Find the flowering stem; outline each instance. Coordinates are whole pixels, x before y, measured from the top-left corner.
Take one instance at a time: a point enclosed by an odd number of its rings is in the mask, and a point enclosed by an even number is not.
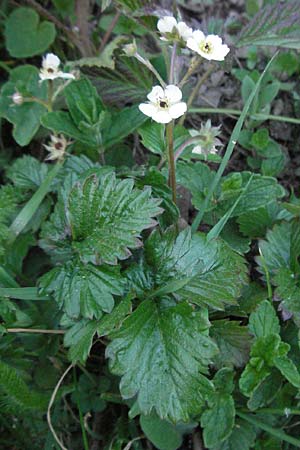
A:
[[[53,95],[54,87],[53,80],[48,80],[48,102],[47,104],[48,112],[52,112],[52,107]]]
[[[193,102],[195,97],[203,83],[205,82],[212,72],[213,71],[215,66],[213,65],[209,67],[209,68],[203,75],[203,76],[199,78],[197,83],[196,84],[189,97],[187,103],[187,110],[191,106]],[[179,125],[182,125],[184,123],[185,115],[184,115],[180,118],[179,123]]]
[[[24,103],[27,102],[32,102],[37,103],[42,105],[46,108],[48,109],[48,103],[45,101],[36,97],[25,97],[23,101]]]
[[[144,58],[140,55],[137,53],[135,53],[134,57],[140,62],[148,68],[156,77],[159,81],[161,83],[162,87],[166,87],[166,83],[165,82],[157,71],[154,67],[150,62],[150,61]]]
[[[175,204],[176,204],[176,173],[174,155],[174,144],[173,135],[174,123],[173,121],[166,125],[166,133],[168,149],[169,169],[169,186],[171,187],[172,191],[172,199]]]
[[[175,67],[176,57],[177,47],[177,43],[175,42],[172,49],[170,65],[169,82],[169,84],[173,84],[175,80]]]
[[[189,68],[184,76],[180,82],[178,86],[179,86],[179,88],[183,87],[183,86],[199,65],[202,59],[198,57],[194,57],[191,61]]]

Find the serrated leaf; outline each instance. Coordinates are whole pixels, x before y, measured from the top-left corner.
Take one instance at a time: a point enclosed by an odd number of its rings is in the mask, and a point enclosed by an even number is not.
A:
[[[241,326],[239,322],[236,321],[220,320],[213,321],[210,333],[216,342],[220,351],[216,356],[216,362],[218,369],[225,365],[231,365],[237,367],[241,367],[245,365],[248,360],[251,343],[251,338],[246,326]]]
[[[246,270],[242,257],[235,253],[224,243],[220,240],[207,241],[205,235],[199,233],[192,236],[189,227],[176,236],[171,230],[162,236],[156,231],[151,235],[145,245],[145,255],[148,265],[153,268],[154,276],[154,284],[158,286],[151,296],[157,296],[169,293],[174,293],[182,299],[200,305],[205,305],[222,310],[225,304],[235,304],[241,288],[246,280]],[[223,283],[226,278],[226,284]]]
[[[246,27],[245,26],[237,40],[237,45],[238,47],[246,45],[267,45],[284,47],[289,48],[300,48],[300,39],[299,24],[300,18],[298,0],[288,0],[283,2],[279,0],[277,4],[268,4],[257,13]]]
[[[187,421],[190,415],[198,413],[206,396],[212,389],[211,382],[202,374],[207,372],[207,367],[217,350],[215,345],[205,333],[206,325],[187,303],[166,307],[151,300],[142,302],[131,316],[124,323],[119,331],[111,335],[112,341],[107,348],[106,354],[110,359],[110,369],[115,374],[122,375],[120,386],[121,393],[124,398],[130,398],[137,396],[138,407],[143,414],[149,414],[154,408],[160,418],[175,421]]]
[[[124,43],[127,39],[122,36],[117,36],[110,42],[106,45],[104,49],[99,56],[82,58],[76,61],[69,62],[69,65],[73,67],[95,67],[100,68],[115,69],[115,63],[113,55],[115,50],[119,48],[120,44]]]
[[[204,430],[203,435],[205,446],[209,448],[212,448],[230,436],[234,424],[235,412],[235,407],[233,398],[231,394],[233,387],[233,373],[229,368],[224,368],[218,371],[213,380],[217,391],[211,395],[208,401],[208,408],[202,413],[201,420],[201,425]]]
[[[68,316],[77,319],[80,315],[87,318],[100,318],[103,312],[111,312],[114,306],[114,300],[113,295],[123,295],[124,283],[122,279],[118,268],[109,266],[95,266],[89,263],[85,265],[78,261],[71,261],[62,266],[55,267],[49,272],[43,275],[39,282],[43,292],[53,293],[55,300]]]
[[[297,368],[291,359],[290,359],[286,356],[279,356],[274,358],[274,365],[288,381],[294,386],[299,389],[300,387],[300,374]]]
[[[267,405],[277,396],[283,380],[279,372],[275,370],[271,370],[271,374],[259,385],[257,387],[252,393],[250,398],[247,403],[248,408],[251,410],[255,410],[259,408]]]
[[[300,304],[299,300],[300,296],[300,288],[295,277],[295,275],[291,270],[286,268],[281,268],[278,272],[274,278],[274,283],[277,287],[275,291],[276,296],[281,300],[281,304],[285,309],[294,314],[300,314]]]
[[[141,244],[139,238],[141,231],[152,226],[156,222],[151,218],[161,213],[161,208],[157,207],[160,201],[152,198],[150,189],[140,191],[134,188],[134,183],[132,179],[116,180],[115,174],[111,170],[99,178],[94,174],[80,182],[77,182],[65,200],[66,206],[62,205],[62,200],[58,203],[56,209],[49,222],[44,227],[42,244],[44,248],[52,247],[52,255],[57,250],[58,254],[67,255],[74,251],[79,255],[83,261],[90,261],[97,264],[104,262],[115,265],[118,259],[125,259],[131,254],[129,249],[138,248]]]
[[[274,202],[250,212],[246,212],[238,217],[237,220],[240,230],[243,234],[252,238],[264,237],[266,233],[268,228],[271,228],[274,224],[276,220],[279,220],[279,215],[282,211],[278,204]]]
[[[25,65],[13,69],[10,73],[10,78],[8,82],[4,84],[1,90],[0,105],[0,115],[13,124],[13,136],[17,143],[22,146],[28,145],[40,126],[40,119],[46,112],[46,108],[41,104],[34,102],[26,102],[21,105],[14,105],[11,96],[17,91],[23,95],[36,97],[42,99],[46,98],[47,87],[45,83],[39,83],[38,69],[35,66]]]
[[[6,21],[5,26],[5,31],[6,47],[11,56],[19,58],[23,58],[30,57],[41,54],[47,50],[48,48],[55,40],[56,32],[54,24],[48,21],[40,22],[39,16],[34,9],[23,7],[17,7],[10,15]]]
[[[48,165],[39,161],[35,158],[29,155],[24,155],[22,158],[18,158],[8,169],[6,173],[7,177],[14,183],[14,185],[22,189],[29,190],[35,190],[41,185],[48,173]]]
[[[279,225],[275,225],[273,229],[268,231],[266,236],[266,240],[259,241],[259,247],[265,261],[268,269],[271,275],[274,275],[278,269],[283,268],[289,268],[290,264],[291,252],[291,234],[292,232],[291,223],[287,222],[284,222]],[[257,256],[256,260],[259,266],[259,270],[264,273],[263,265],[261,257]]]
[[[130,296],[127,296],[114,308],[110,314],[106,314],[99,320],[82,319],[71,327],[67,331],[64,337],[64,344],[66,347],[70,347],[68,353],[69,358],[73,363],[80,362],[84,365],[89,355],[93,340],[93,338],[96,333],[100,337],[108,334],[117,328],[125,317],[130,312],[131,306]]]
[[[280,329],[279,320],[275,312],[274,308],[269,301],[265,300],[260,303],[255,311],[250,315],[249,322],[249,330],[256,338],[265,337],[274,334],[280,334]]]

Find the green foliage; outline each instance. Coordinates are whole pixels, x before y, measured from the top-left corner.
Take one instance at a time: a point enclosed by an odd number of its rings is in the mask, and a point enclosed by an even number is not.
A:
[[[25,65],[17,67],[10,72],[10,77],[8,82],[4,84],[1,90],[0,105],[0,116],[4,118],[13,124],[13,136],[17,143],[22,146],[29,144],[39,128],[42,115],[46,112],[46,108],[41,104],[34,102],[26,102],[20,105],[13,104],[11,96],[16,92],[29,97],[36,97],[44,100],[46,96],[46,85],[39,83],[38,69],[35,66]]]
[[[45,411],[48,401],[48,396],[36,392],[32,392],[14,368],[0,361],[0,402],[2,411],[5,410],[15,414],[21,414],[27,411]]]
[[[22,7],[12,12],[6,21],[5,26],[5,30],[6,46],[11,56],[19,58],[30,57],[41,54],[47,50],[48,48],[55,40],[56,32],[54,24],[48,21],[40,22],[40,18],[34,9]]]
[[[181,445],[182,441],[181,435],[179,431],[174,425],[169,422],[165,420],[160,419],[156,414],[153,413],[147,416],[143,415],[140,416],[140,421],[141,427],[143,431],[149,440],[154,444],[157,449],[162,450],[175,450]]]
[[[267,5],[263,8],[261,8],[257,14],[243,30],[240,35],[238,41],[238,46],[251,45],[264,45],[278,46],[290,48],[299,48],[300,44],[300,37],[298,25],[299,21],[299,17],[298,2],[294,0],[288,0],[284,2],[277,1],[276,5]]]
[[[205,398],[212,390],[212,384],[205,375],[207,371],[207,367],[217,350],[216,346],[207,335],[207,322],[186,303],[182,303],[174,306],[166,298],[165,302],[157,302],[153,300],[144,301],[123,324],[120,330],[110,335],[112,341],[107,348],[107,355],[110,359],[110,368],[113,373],[123,376],[119,387],[123,398],[133,398],[136,394],[138,407],[143,414],[149,414],[153,408],[162,419],[169,419],[173,421],[187,421],[191,414],[198,414]]]
[[[93,174],[81,183],[76,183],[70,192],[66,202],[67,211],[65,211],[62,199],[57,205],[56,209],[50,220],[45,226],[42,234],[44,247],[51,247],[52,253],[75,252],[85,262],[90,261],[98,264],[102,262],[116,265],[117,259],[124,259],[130,256],[129,248],[138,248],[141,244],[138,238],[141,231],[154,225],[155,223],[152,217],[160,214],[161,210],[158,206],[159,201],[152,198],[150,189],[140,191],[134,188],[133,180],[127,179],[121,181],[117,180],[114,174],[111,172],[99,178]],[[65,228],[61,227],[63,223]]]
[[[42,119],[42,124],[53,131],[59,133],[63,133],[70,137],[90,146],[105,149],[114,145],[131,133],[145,121],[145,117],[141,114],[136,106],[126,108],[118,112],[110,112],[105,108],[94,87],[88,79],[84,78],[80,80],[72,83],[64,89],[69,112],[64,112],[60,111],[47,113]]]

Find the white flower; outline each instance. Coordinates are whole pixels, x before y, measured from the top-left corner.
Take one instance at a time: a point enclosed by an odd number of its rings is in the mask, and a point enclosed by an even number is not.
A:
[[[191,37],[193,32],[192,28],[188,27],[183,21],[179,22],[172,16],[166,16],[158,20],[157,27],[162,34],[161,40],[167,41],[170,40],[177,39],[185,41],[190,37]]]
[[[55,136],[56,135],[51,135],[49,145],[44,145],[44,146],[49,153],[50,153],[45,160],[62,160],[64,157],[66,148],[71,142],[66,139],[63,135]]]
[[[140,104],[139,108],[141,112],[150,117],[156,122],[161,123],[169,123],[174,119],[178,118],[183,115],[187,111],[187,107],[186,103],[181,101],[182,97],[182,92],[177,86],[173,85],[169,85],[164,89],[160,86],[154,86],[151,91],[147,96],[149,102]]]
[[[12,100],[15,105],[22,105],[24,101],[24,96],[23,98],[22,94],[17,91],[11,96]]]
[[[222,40],[219,36],[215,35],[209,35],[205,36],[203,32],[199,30],[194,30],[192,36],[187,41],[187,47],[196,52],[204,58],[209,60],[213,60],[222,61],[230,50],[226,44],[222,44]]]
[[[41,81],[48,80],[53,80],[57,78],[71,79],[75,79],[74,75],[70,73],[65,73],[60,70],[59,69],[60,64],[60,60],[56,55],[52,53],[48,53],[43,59],[42,63],[42,67],[40,70],[40,74],[39,74]]]

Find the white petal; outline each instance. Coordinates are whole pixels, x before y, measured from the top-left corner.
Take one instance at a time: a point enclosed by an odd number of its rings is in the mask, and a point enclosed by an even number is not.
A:
[[[199,44],[193,37],[188,39],[186,44],[187,46],[187,47],[196,52],[199,53]]]
[[[214,48],[215,47],[223,45],[222,44],[222,39],[217,35],[209,35],[205,37],[207,42],[212,44]]]
[[[75,79],[75,76],[73,74],[69,73],[65,73],[61,71],[60,70],[57,74],[57,78],[58,77],[66,79]]]
[[[155,122],[162,123],[167,123],[171,122],[172,118],[168,111],[157,110],[157,111],[152,117],[152,118]]]
[[[165,96],[164,91],[162,87],[157,85],[158,86],[154,86],[151,91],[147,96],[147,97],[150,101],[154,103],[158,101],[159,98],[163,98]]]
[[[146,115],[146,116],[153,117],[153,115],[155,115],[158,110],[153,104],[149,103],[143,103],[139,105],[139,109],[142,113]]]
[[[196,30],[192,32],[194,33],[193,34],[192,36],[197,43],[199,44],[205,40],[205,36],[203,32],[200,30]]]
[[[182,39],[186,40],[190,37],[192,37],[193,32],[192,28],[188,27],[184,22],[179,22],[177,26],[178,31],[180,36],[182,37]]]
[[[170,32],[172,32],[173,28],[177,26],[177,22],[175,18],[171,16],[166,16],[164,17],[158,21],[157,26],[158,30],[163,33]]]
[[[43,63],[42,64],[44,68],[58,68],[60,64],[60,60],[56,55],[52,53],[48,53],[43,59]]]
[[[211,59],[213,59],[218,61],[222,61],[224,60],[226,55],[228,54],[230,50],[228,46],[224,44],[214,49],[213,54],[212,52]]]
[[[198,154],[202,154],[202,149],[200,145],[198,145],[194,147],[192,151],[192,153]]]
[[[165,89],[165,96],[169,101],[171,104],[179,102],[182,98],[182,93],[180,89],[177,86],[173,85],[167,85]]]
[[[187,106],[185,102],[180,102],[173,105],[169,108],[169,113],[172,118],[175,119],[183,115],[184,115],[187,110]]]

